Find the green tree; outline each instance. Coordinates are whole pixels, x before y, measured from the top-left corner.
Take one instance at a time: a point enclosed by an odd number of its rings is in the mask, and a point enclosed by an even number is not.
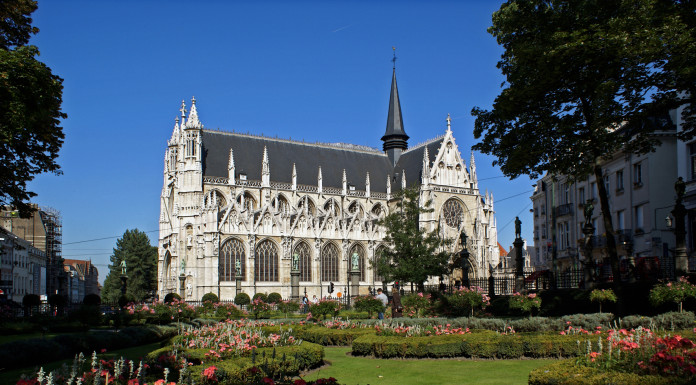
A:
[[[424,283],[430,276],[438,276],[446,273],[450,254],[443,249],[449,242],[440,238],[437,231],[430,232],[420,225],[420,215],[432,212],[431,201],[427,201],[423,206],[419,205],[420,197],[418,188],[409,188],[395,194],[396,209],[380,221],[380,225],[384,226],[386,230],[385,243],[393,247],[384,249],[382,253],[375,258],[374,266],[385,282],[409,282],[417,284],[419,290],[423,291]]]
[[[145,299],[157,286],[157,248],[151,245],[148,236],[143,232],[136,229],[126,231],[121,238],[117,240],[116,245],[110,258],[109,273],[105,279],[101,297],[107,302],[116,302],[121,294],[121,278],[122,273],[121,262],[125,259],[127,268],[127,295],[138,301]]]
[[[535,178],[546,172],[555,175],[562,174],[578,180],[593,174],[598,182],[603,180],[602,159],[622,151],[630,153],[646,153],[660,143],[652,134],[658,126],[642,123],[667,105],[656,101],[669,99],[669,81],[664,70],[666,47],[662,39],[675,33],[667,31],[675,24],[658,12],[655,3],[659,0],[512,0],[505,3],[493,14],[493,25],[488,30],[504,49],[498,65],[506,79],[501,93],[496,98],[491,111],[475,107],[471,112],[476,118],[474,136],[483,139],[473,148],[497,157],[503,173],[512,178],[525,174]],[[597,183],[603,223],[607,236],[607,248],[616,286],[620,285],[620,271],[609,201],[604,183]]]
[[[31,14],[37,9],[37,1],[25,0],[7,0],[0,2],[0,204],[9,204],[17,208],[23,217],[29,216],[31,209],[28,202],[36,193],[27,190],[27,183],[38,174],[45,172],[60,174],[60,167],[56,162],[64,137],[60,121],[68,116],[61,111],[62,95],[62,79],[52,73],[50,68],[37,59],[39,52],[36,46],[28,45],[30,37],[38,32],[38,28],[32,26]]]

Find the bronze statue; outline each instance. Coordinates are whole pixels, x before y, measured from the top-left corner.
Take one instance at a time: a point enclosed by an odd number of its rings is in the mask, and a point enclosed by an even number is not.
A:
[[[127,260],[123,259],[120,264],[120,266],[122,270],[122,275],[124,275],[124,277],[127,273],[127,268],[126,261]]]
[[[515,220],[515,237],[521,239],[521,223],[522,223],[519,219],[519,217],[516,217]]]
[[[466,248],[467,246],[467,236],[464,230],[462,230],[462,231],[460,234],[460,245],[463,247],[461,248]]]
[[[241,264],[240,260],[236,260],[235,263],[236,276],[241,276]]]
[[[585,225],[591,225],[594,207],[592,204],[592,200],[588,199],[584,207]]]
[[[351,270],[354,271],[358,271],[359,269],[359,257],[358,253],[353,253],[351,257]]]
[[[292,259],[292,270],[294,271],[298,271],[299,269],[299,255],[296,253],[294,253]]]

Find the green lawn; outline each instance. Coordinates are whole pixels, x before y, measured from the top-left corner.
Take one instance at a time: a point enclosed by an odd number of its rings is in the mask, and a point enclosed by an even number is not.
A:
[[[352,350],[348,347],[325,347],[326,360],[332,365],[319,369],[304,376],[304,380],[314,380],[320,378],[335,377],[341,384],[348,385],[360,384],[383,385],[436,384],[440,385],[453,384],[527,384],[529,372],[538,367],[555,361],[553,360],[483,360],[461,359],[424,359],[394,360],[354,357],[346,354]]]

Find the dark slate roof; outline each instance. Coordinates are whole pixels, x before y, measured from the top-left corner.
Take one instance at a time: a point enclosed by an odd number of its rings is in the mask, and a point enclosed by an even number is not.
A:
[[[365,182],[366,172],[370,173],[371,192],[386,192],[386,177],[394,172],[385,153],[374,150],[364,150],[356,148],[345,148],[333,145],[307,143],[235,133],[202,130],[203,154],[203,175],[215,177],[228,177],[229,148],[234,150],[235,167],[237,172],[245,171],[249,180],[261,180],[262,159],[264,146],[268,149],[271,182],[292,183],[292,165],[296,163],[297,183],[316,187],[319,165],[322,169],[323,187],[342,188],[342,173],[345,168],[348,182],[354,185],[357,190],[365,190]],[[419,154],[417,173],[421,166],[422,153]],[[406,179],[409,183],[415,180]],[[396,187],[392,182],[392,189]]]
[[[423,154],[427,146],[428,150],[431,167],[436,157],[444,137],[440,137],[408,150],[401,155],[394,169],[398,173],[406,172],[406,179],[407,187],[409,187],[415,183],[420,183],[421,179],[422,166],[423,162]],[[392,187],[395,192],[401,189],[401,180],[400,176],[398,180],[392,182]]]
[[[392,79],[390,97],[388,109],[388,115],[385,133],[381,140],[385,141],[394,138],[406,140],[410,137],[404,132],[402,114],[396,80],[395,71],[394,69]]]

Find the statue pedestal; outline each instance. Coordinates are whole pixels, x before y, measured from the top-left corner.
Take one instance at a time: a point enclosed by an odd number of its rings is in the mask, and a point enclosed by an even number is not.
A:
[[[236,276],[235,277],[235,296],[240,293],[242,292],[241,289],[241,287],[242,277],[238,275]]]
[[[121,284],[121,294],[124,295],[126,294],[127,286],[127,282],[128,278],[126,274],[120,276]]]
[[[360,271],[350,271],[350,287],[351,295],[354,297],[359,295],[359,287],[360,275]]]
[[[299,289],[300,275],[300,271],[293,271],[295,270],[291,271],[291,299],[298,299],[299,297]]]
[[[179,277],[179,294],[181,298],[185,298],[186,297],[185,288],[185,284],[186,276],[183,274],[182,273]]]
[[[515,248],[516,252],[515,259],[515,289],[518,293],[525,289],[524,276],[524,263],[523,250],[524,243],[521,238],[516,238],[513,244]]]
[[[583,234],[585,235],[584,254],[584,265],[583,269],[584,289],[588,290],[594,288],[594,283],[592,279],[592,248],[593,250],[592,242],[592,238],[594,231],[594,227],[589,223],[583,227]]]

